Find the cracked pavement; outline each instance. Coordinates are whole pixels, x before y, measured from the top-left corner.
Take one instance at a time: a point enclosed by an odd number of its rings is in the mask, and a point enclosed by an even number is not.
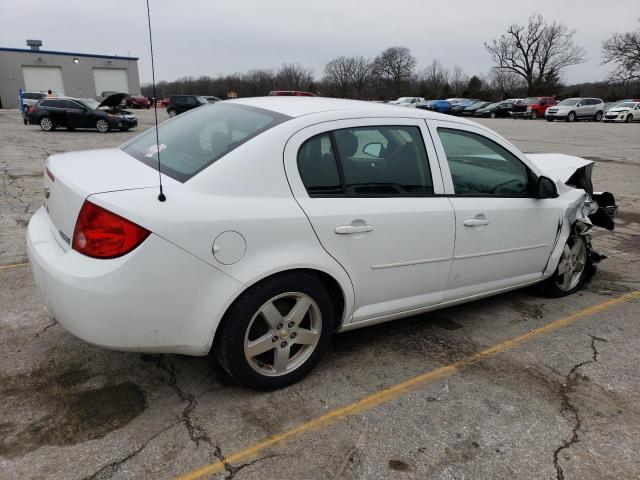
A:
[[[595,159],[594,188],[614,191],[621,209],[615,232],[597,231],[593,245],[607,257],[590,285],[572,297],[548,300],[526,290],[336,336],[324,361],[306,380],[286,389],[270,393],[248,391],[233,384],[212,358],[110,352],[76,340],[52,319],[36,293],[29,266],[0,270],[0,453],[0,479],[169,479],[211,462],[222,461],[226,468],[212,478],[259,479],[366,479],[555,478],[559,479],[640,478],[640,419],[640,300],[629,301],[471,366],[453,376],[430,383],[391,402],[298,437],[236,464],[225,459],[239,450],[379,390],[474,353],[584,308],[640,287],[640,159],[637,153],[638,124],[550,123],[542,121],[483,120],[526,152],[559,152]],[[30,216],[41,203],[43,165],[47,155],[64,151],[116,146],[152,124],[152,112],[139,111],[140,127],[130,133],[41,132],[38,127],[22,125],[18,111],[0,110],[0,266],[25,262],[24,232]]]

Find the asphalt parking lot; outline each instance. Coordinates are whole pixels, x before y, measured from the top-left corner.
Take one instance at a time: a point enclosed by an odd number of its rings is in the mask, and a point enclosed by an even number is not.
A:
[[[575,296],[549,300],[526,290],[336,336],[325,359],[306,380],[278,392],[260,393],[236,387],[210,357],[197,358],[174,355],[147,355],[106,351],[77,340],[55,323],[38,297],[26,257],[24,235],[29,218],[41,204],[43,163],[48,155],[65,151],[116,146],[152,125],[152,111],[139,111],[140,126],[131,132],[102,134],[92,131],[43,133],[38,126],[24,126],[17,111],[0,110],[0,406],[0,478],[68,479],[145,478],[327,479],[598,478],[640,478],[640,293],[640,161],[638,124],[567,123],[520,120],[481,120],[527,152],[558,152],[595,159],[594,189],[614,191],[620,206],[616,232],[596,231],[593,246],[607,257],[591,283]]]

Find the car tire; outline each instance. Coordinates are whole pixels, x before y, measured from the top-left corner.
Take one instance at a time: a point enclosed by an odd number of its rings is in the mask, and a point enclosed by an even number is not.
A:
[[[224,316],[214,341],[214,353],[218,361],[231,377],[241,385],[258,390],[271,390],[284,387],[300,380],[315,367],[328,347],[335,327],[335,316],[331,296],[315,276],[303,273],[285,273],[271,278],[252,286],[235,301]],[[303,316],[294,316],[293,320],[286,320],[299,305],[304,311]],[[297,343],[303,336],[306,343]],[[256,353],[252,357],[251,346]]]
[[[603,117],[603,113],[600,111],[598,111],[595,116],[594,119],[596,122],[601,122]]]
[[[167,110],[168,115],[173,118],[174,117],[177,115],[177,111],[174,109],[171,109]]]
[[[536,110],[532,110],[530,115],[530,119],[534,120],[537,119],[538,115],[537,111]]]
[[[51,118],[47,116],[44,116],[40,119],[39,124],[42,130],[47,132],[55,130],[56,126]]]
[[[591,268],[587,243],[584,236],[572,233],[565,244],[562,254],[555,272],[546,282],[544,286],[544,294],[549,297],[556,298],[569,295],[574,293],[582,287]]]
[[[575,112],[571,112],[567,115],[566,120],[568,122],[574,122],[577,120]]]
[[[552,118],[547,117],[547,119],[546,117],[547,122],[552,122],[555,120]]]
[[[632,116],[630,113],[625,119],[625,123],[631,123],[633,120]]]
[[[96,121],[96,130],[100,133],[107,133],[110,131],[111,127],[109,123],[106,119],[102,118],[101,118]]]
[[[495,112],[491,112],[490,114],[490,118],[494,119],[496,118],[496,114]]]

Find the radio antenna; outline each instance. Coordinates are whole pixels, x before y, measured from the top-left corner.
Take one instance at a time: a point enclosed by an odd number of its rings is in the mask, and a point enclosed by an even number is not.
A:
[[[151,57],[152,77],[154,104],[155,125],[156,141],[156,150],[158,170],[159,180],[159,191],[158,200],[162,202],[166,201],[166,197],[163,192],[162,179],[160,155],[160,150],[158,124],[157,102],[158,102],[156,91],[154,60],[150,11],[149,0],[146,0],[148,19],[149,40]]]

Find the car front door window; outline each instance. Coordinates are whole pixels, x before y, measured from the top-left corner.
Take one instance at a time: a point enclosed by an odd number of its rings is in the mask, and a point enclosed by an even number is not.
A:
[[[467,131],[443,128],[438,128],[438,132],[447,160],[451,174],[456,195],[488,196],[525,196],[529,194],[529,176],[527,168],[518,158],[501,146],[486,137]]]

